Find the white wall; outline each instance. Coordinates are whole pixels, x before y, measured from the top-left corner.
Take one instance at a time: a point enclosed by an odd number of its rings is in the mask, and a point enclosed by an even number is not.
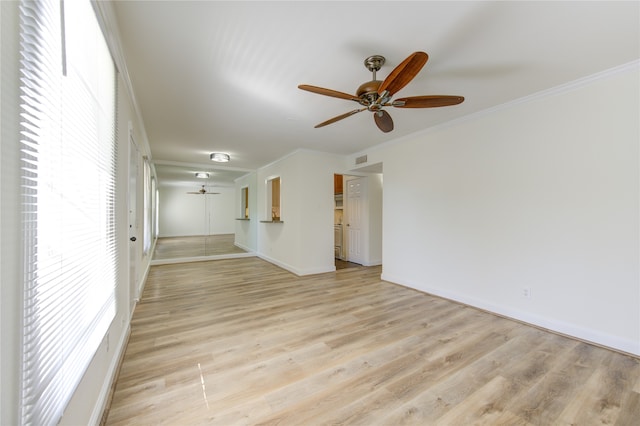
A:
[[[254,171],[242,177],[237,179],[235,183],[235,217],[238,218],[244,217],[241,211],[241,189],[247,186],[249,193],[249,220],[235,220],[235,245],[242,248],[247,251],[254,252],[257,250],[257,237],[258,223],[260,219],[258,214],[259,210],[257,203],[258,198],[257,195],[258,191],[257,184],[257,175]]]
[[[384,161],[384,279],[432,293],[635,354],[640,354],[639,203],[639,74],[637,64],[616,73],[597,76],[580,84],[441,128],[368,153],[370,162]],[[531,298],[523,298],[523,288],[531,289]]]
[[[235,219],[237,216],[235,193],[234,187],[228,188],[216,188],[214,192],[221,192],[217,195],[207,196],[207,210],[209,213],[210,231],[212,235],[231,234],[235,233]]]
[[[19,128],[18,96],[19,77],[17,64],[19,60],[18,40],[18,10],[16,2],[0,2],[0,38],[1,42],[0,59],[0,218],[0,387],[0,425],[12,425],[18,423],[17,409],[19,398],[19,389],[20,335],[18,331],[21,316],[17,307],[22,304],[21,281],[22,263],[21,250],[17,249],[21,236],[19,184],[20,180],[18,140]]]
[[[261,257],[299,275],[305,275],[335,270],[333,232],[333,217],[334,211],[333,174],[344,166],[344,159],[332,155],[316,152],[300,150],[280,160],[257,171],[257,213],[259,221],[270,220],[271,215],[266,203],[266,180],[279,176],[281,180],[281,218],[284,223],[258,223],[258,233],[257,254]]]
[[[249,185],[251,198],[250,221],[236,221],[236,244],[255,252],[261,257],[299,275],[305,275],[326,272],[335,270],[334,243],[334,207],[333,174],[344,170],[347,158],[306,150],[299,150],[284,158],[236,181],[236,194],[238,207],[241,187]],[[379,265],[382,261],[382,174],[360,173],[368,182],[367,216],[366,223],[368,234],[363,256],[365,265]],[[270,219],[266,196],[266,180],[279,176],[281,180],[282,223],[263,223]],[[257,239],[256,246],[251,244]],[[356,176],[344,176],[348,179]]]
[[[368,176],[368,203],[369,225],[368,234],[369,232],[369,245],[368,250],[367,265],[381,265],[383,261],[383,243],[382,239],[383,231],[383,174],[372,174]]]
[[[198,189],[181,187],[160,185],[159,190],[159,237],[214,235],[225,234],[233,234],[235,230],[235,219],[237,213],[234,187],[226,188],[222,187],[206,188],[212,192],[216,192],[220,194],[205,195],[187,194],[187,192],[194,192]]]

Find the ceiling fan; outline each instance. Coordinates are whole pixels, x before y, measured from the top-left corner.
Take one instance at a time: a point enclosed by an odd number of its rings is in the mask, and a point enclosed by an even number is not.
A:
[[[417,96],[401,98],[391,101],[392,96],[408,84],[419,72],[428,60],[428,55],[424,52],[414,52],[401,63],[382,81],[376,79],[376,73],[385,62],[385,57],[378,55],[374,55],[365,59],[364,64],[367,69],[372,72],[373,76],[372,80],[364,83],[358,88],[355,95],[315,86],[302,84],[298,88],[314,93],[358,102],[362,107],[330,119],[315,126],[317,128],[331,124],[360,112],[367,110],[373,112],[374,120],[379,129],[385,133],[393,130],[394,126],[391,116],[383,107],[410,108],[429,108],[455,105],[464,102],[464,96],[440,95]]]
[[[213,192],[209,192],[205,189],[205,185],[202,185],[201,189],[195,192],[187,192],[187,194],[207,195],[214,195],[219,194],[221,193]]]

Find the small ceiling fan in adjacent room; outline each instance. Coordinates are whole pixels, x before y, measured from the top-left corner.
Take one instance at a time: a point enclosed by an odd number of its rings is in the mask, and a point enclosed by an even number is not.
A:
[[[195,192],[187,192],[187,194],[206,195],[214,195],[219,194],[221,193],[214,192],[210,192],[205,189],[205,185],[202,185],[201,189]]]
[[[317,128],[331,124],[360,112],[367,110],[373,113],[374,120],[379,129],[385,133],[393,130],[394,126],[392,118],[384,108],[388,107],[405,108],[429,108],[456,105],[464,102],[464,97],[451,95],[434,95],[416,96],[401,98],[391,101],[392,97],[415,77],[426,63],[429,56],[423,52],[414,52],[393,70],[384,81],[376,80],[376,74],[385,62],[385,57],[378,55],[374,55],[365,59],[364,66],[374,74],[372,80],[364,83],[358,88],[355,95],[310,85],[299,85],[298,88],[314,93],[358,102],[362,107],[330,119],[315,126]]]

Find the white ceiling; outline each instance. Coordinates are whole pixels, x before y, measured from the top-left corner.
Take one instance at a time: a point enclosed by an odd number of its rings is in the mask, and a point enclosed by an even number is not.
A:
[[[584,2],[456,1],[252,2],[236,1],[113,1],[122,48],[161,183],[182,174],[195,182],[190,173],[210,167],[209,152],[228,152],[233,160],[221,169],[235,172],[223,179],[234,179],[245,171],[259,168],[299,148],[349,155],[388,141],[637,60],[640,56],[639,2],[588,1]],[[413,51],[426,51],[430,59],[415,79],[395,96],[399,97],[434,94],[461,95],[467,99],[461,105],[429,109],[388,109],[396,128],[386,135],[376,127],[370,112],[363,112],[318,130],[315,125],[359,106],[353,102],[298,90],[298,84],[308,84],[353,94],[360,84],[371,79],[371,74],[363,65],[364,58],[378,53],[388,60],[377,76],[382,80]]]

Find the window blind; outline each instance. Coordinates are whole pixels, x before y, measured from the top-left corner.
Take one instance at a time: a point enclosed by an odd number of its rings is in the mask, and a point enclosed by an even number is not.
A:
[[[65,408],[115,316],[115,287],[118,258],[115,241],[115,184],[116,162],[115,127],[116,89],[114,65],[89,1],[23,1],[20,6],[21,56],[21,158],[24,265],[25,270],[23,311],[21,391],[21,424],[45,425],[58,423]]]

